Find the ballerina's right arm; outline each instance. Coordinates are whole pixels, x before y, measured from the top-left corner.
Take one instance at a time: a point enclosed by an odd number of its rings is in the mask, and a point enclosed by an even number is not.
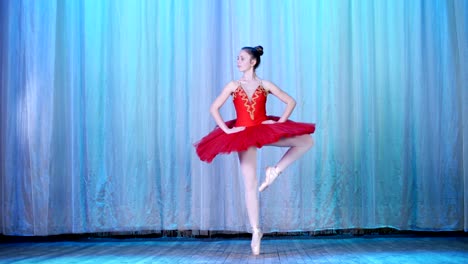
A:
[[[223,106],[226,101],[235,90],[237,87],[235,82],[232,81],[226,85],[220,95],[215,99],[210,108],[210,112],[218,126],[227,134],[235,133],[241,131],[245,129],[245,127],[238,127],[228,128],[226,125],[219,112],[219,109]]]

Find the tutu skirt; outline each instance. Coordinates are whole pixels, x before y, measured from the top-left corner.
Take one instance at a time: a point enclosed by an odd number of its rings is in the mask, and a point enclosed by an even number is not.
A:
[[[242,131],[231,134],[227,134],[221,129],[217,127],[195,144],[197,154],[201,160],[209,163],[219,154],[227,154],[233,152],[239,152],[244,151],[253,146],[260,148],[265,145],[271,144],[285,138],[314,133],[315,129],[315,124],[311,123],[303,123],[287,120],[287,122],[270,124],[261,124],[247,127]],[[234,125],[236,120],[231,120],[225,123],[231,129]],[[268,119],[277,121],[280,117],[272,116],[268,116]]]

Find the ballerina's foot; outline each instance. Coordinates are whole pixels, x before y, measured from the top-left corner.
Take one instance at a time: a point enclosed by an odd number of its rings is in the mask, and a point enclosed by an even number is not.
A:
[[[266,174],[265,181],[260,185],[259,190],[261,192],[265,190],[269,185],[271,185],[278,176],[280,174],[277,169],[276,167],[268,167],[266,170]]]
[[[255,255],[259,255],[260,253],[260,249],[261,241],[263,234],[259,228],[254,228],[253,231],[251,244],[252,254]]]

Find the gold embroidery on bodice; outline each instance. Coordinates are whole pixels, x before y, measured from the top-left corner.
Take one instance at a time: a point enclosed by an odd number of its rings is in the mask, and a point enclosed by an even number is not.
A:
[[[254,114],[256,105],[256,101],[261,94],[263,93],[266,98],[267,94],[267,91],[260,85],[256,88],[253,94],[251,99],[250,100],[246,92],[242,87],[240,84],[237,89],[234,91],[233,96],[233,101],[236,97],[236,95],[239,95],[243,101],[246,109],[251,119],[254,120]]]

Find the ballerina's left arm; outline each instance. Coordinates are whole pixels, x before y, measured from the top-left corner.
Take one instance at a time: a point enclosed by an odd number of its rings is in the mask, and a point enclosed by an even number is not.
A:
[[[286,108],[283,113],[279,120],[277,122],[281,123],[286,121],[289,117],[293,111],[296,105],[296,103],[295,99],[282,90],[274,84],[268,81],[263,81],[263,85],[266,90],[270,92],[277,97],[283,102],[286,104]],[[268,119],[266,122],[270,123]]]

